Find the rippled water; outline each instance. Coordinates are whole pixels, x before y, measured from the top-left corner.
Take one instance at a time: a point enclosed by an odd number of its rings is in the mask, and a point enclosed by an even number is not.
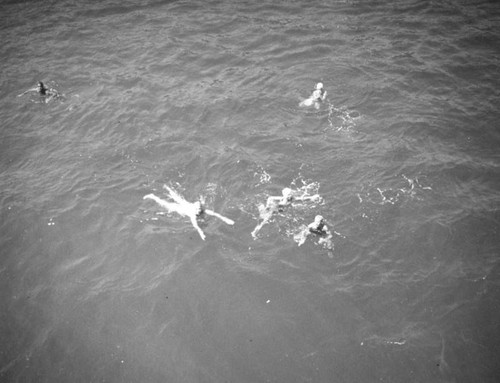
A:
[[[0,6],[1,62],[0,116],[2,121],[0,148],[1,245],[0,268],[1,329],[0,378],[7,382],[497,382],[499,374],[500,266],[500,155],[500,111],[500,7],[495,1],[156,1],[54,1],[6,1]],[[236,221],[233,227],[211,217],[200,223],[208,239],[203,242],[187,220],[141,198],[150,192],[166,198],[163,183],[172,186],[191,202],[203,194],[210,208]],[[275,216],[254,241],[250,234],[258,220],[258,205],[285,187],[309,188],[323,196],[323,203],[297,205]],[[292,239],[302,225],[309,223],[321,213],[335,230],[331,254],[311,236],[301,248]],[[41,79],[64,95],[48,102],[33,93],[16,97]],[[298,107],[320,80],[329,94],[319,109]]]

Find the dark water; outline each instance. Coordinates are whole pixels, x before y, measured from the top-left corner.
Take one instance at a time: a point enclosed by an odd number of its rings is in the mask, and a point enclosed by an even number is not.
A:
[[[0,381],[9,382],[493,382],[499,381],[500,327],[500,110],[500,5],[494,1],[95,1],[64,1],[9,1],[0,6],[1,35],[0,250]],[[150,192],[165,197],[163,183],[174,187],[191,202],[203,193],[210,208],[236,221],[233,227],[209,217],[201,225],[208,238],[203,242],[185,217],[162,213],[160,206],[141,198]],[[254,241],[250,234],[257,223],[259,203],[289,187],[310,187],[325,199],[321,204],[291,207],[265,226]],[[319,213],[331,223],[335,248],[331,255],[312,236],[299,248],[292,236]],[[47,103],[33,93],[17,97],[41,79],[65,96]],[[329,96],[318,110],[297,107],[320,80]]]

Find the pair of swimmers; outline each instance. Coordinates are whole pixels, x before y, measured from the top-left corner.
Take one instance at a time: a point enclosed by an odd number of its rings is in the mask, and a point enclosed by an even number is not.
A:
[[[317,194],[311,196],[307,195],[300,195],[300,193],[289,188],[284,188],[282,191],[282,196],[272,196],[268,197],[266,205],[260,204],[259,209],[261,222],[256,227],[251,234],[254,239],[257,239],[257,234],[260,230],[272,217],[275,212],[282,212],[285,207],[297,202],[311,202],[320,203],[322,200],[321,196]],[[326,224],[326,220],[320,215],[317,215],[312,223],[306,226],[297,234],[294,237],[300,247],[304,243],[310,234],[314,234],[320,237],[319,244],[324,244],[327,249],[333,250],[333,244],[331,240],[333,236]]]
[[[288,206],[296,202],[304,202],[308,201],[317,202],[321,202],[321,198],[318,193],[312,196],[302,195],[295,191],[289,188],[284,188],[282,191],[282,196],[270,196],[267,200],[266,205],[260,204],[259,209],[260,217],[261,221],[251,233],[253,238],[256,239],[257,238],[257,234],[264,225],[269,222],[272,217],[274,213],[283,211],[284,207]]]
[[[227,224],[234,225],[234,221],[215,212],[206,208],[204,198],[200,197],[198,201],[191,203],[186,200],[170,187],[164,184],[164,188],[168,191],[170,198],[175,202],[170,202],[162,199],[153,194],[144,195],[143,199],[151,199],[167,210],[189,218],[193,226],[198,232],[201,238],[205,240],[206,236],[199,226],[198,221],[204,214],[216,217],[220,219]],[[287,206],[297,202],[313,201],[314,202],[321,202],[321,197],[317,194],[310,196],[303,195],[288,188],[284,188],[282,192],[282,196],[272,196],[268,197],[266,205],[261,205],[259,208],[261,222],[257,226],[252,233],[252,236],[255,240],[259,230],[269,221],[274,213],[282,211]],[[315,234],[321,237],[319,241],[320,244],[325,244],[328,249],[334,249],[331,241],[332,235],[327,226],[323,217],[318,215],[313,222],[303,229],[303,231],[296,236],[299,247],[304,243],[308,235]]]
[[[320,102],[325,100],[327,93],[323,88],[323,84],[320,82],[316,84],[316,85],[310,97],[302,101],[298,106],[313,106],[318,110],[320,106]],[[35,92],[41,95],[47,97],[46,102],[53,98],[59,97],[59,93],[55,89],[51,88],[47,88],[43,82],[39,81],[36,87],[28,90],[18,95],[18,97],[30,92]]]

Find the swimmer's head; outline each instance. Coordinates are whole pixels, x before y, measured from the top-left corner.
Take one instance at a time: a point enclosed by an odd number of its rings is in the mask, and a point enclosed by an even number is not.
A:
[[[199,215],[203,213],[204,211],[204,205],[205,201],[203,197],[201,195],[200,198],[198,201],[194,202],[194,206],[196,210],[196,215]]]
[[[37,91],[42,94],[46,94],[45,93],[47,89],[43,83],[43,82],[39,81],[37,87]]]
[[[294,197],[292,189],[288,188],[284,188],[282,191],[283,198],[281,200],[280,204],[284,204],[292,202]]]
[[[321,90],[323,88],[323,84],[320,82],[316,84],[315,89],[317,90]]]
[[[202,205],[200,201],[196,201],[194,204],[195,209],[196,213],[196,215],[200,215],[203,211]]]
[[[316,215],[315,220],[314,218],[314,223],[317,225],[321,224],[323,222],[324,218],[320,215]]]

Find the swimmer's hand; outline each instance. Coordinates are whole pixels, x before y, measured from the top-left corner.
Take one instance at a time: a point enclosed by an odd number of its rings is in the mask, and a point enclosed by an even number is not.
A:
[[[318,194],[315,195],[311,197],[311,201],[318,203],[322,202],[322,197]]]
[[[325,237],[327,238],[321,238],[318,240],[318,244],[322,245],[328,250],[333,252],[334,248],[334,244],[329,237]]]
[[[296,234],[295,233],[294,239],[297,243],[299,247],[304,244],[309,234],[309,231],[307,227],[303,226],[303,227],[302,231]]]
[[[252,231],[251,235],[254,240],[256,240],[258,238],[257,235],[260,230],[262,226],[263,225],[259,225]]]
[[[310,97],[311,98],[306,99],[301,102],[300,102],[299,106],[303,107],[305,106],[307,106],[305,107],[310,106],[314,104],[314,99]]]
[[[305,201],[309,201],[313,202],[318,203],[322,202],[322,197],[318,194],[314,194],[316,195],[309,196],[305,196],[301,198],[296,198],[299,200]]]

